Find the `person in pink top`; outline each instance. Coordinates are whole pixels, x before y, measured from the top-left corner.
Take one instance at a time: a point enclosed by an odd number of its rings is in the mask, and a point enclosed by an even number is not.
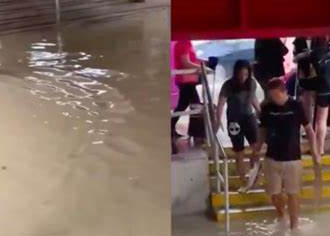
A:
[[[196,74],[192,75],[175,75],[175,82],[179,89],[179,98],[178,103],[174,111],[174,112],[183,111],[187,109],[190,104],[201,103],[197,92],[196,87],[199,81],[199,76]],[[174,46],[174,69],[178,70],[183,69],[195,69],[200,70],[200,61],[197,57],[191,41],[177,41]],[[175,128],[179,117],[176,117],[171,119],[171,133],[173,137],[181,136],[177,132]]]

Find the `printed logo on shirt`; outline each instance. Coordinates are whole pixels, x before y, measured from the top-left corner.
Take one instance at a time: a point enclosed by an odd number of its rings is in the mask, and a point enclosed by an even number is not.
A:
[[[230,135],[235,136],[239,134],[241,130],[241,129],[240,125],[236,122],[230,122],[228,128]]]
[[[269,114],[273,116],[283,116],[294,115],[294,112],[290,111],[286,112],[270,112]]]

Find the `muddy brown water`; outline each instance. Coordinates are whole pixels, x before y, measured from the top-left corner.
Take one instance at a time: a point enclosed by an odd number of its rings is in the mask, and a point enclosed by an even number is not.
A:
[[[38,30],[0,37],[0,93],[2,114],[0,120],[1,137],[0,162],[0,184],[1,188],[0,201],[2,202],[0,227],[3,235],[10,236],[86,236],[94,235],[103,236],[170,236],[170,188],[169,155],[170,151],[169,136],[169,13],[167,8],[150,11],[116,20],[87,24],[78,24],[62,27],[59,32],[53,29]]]

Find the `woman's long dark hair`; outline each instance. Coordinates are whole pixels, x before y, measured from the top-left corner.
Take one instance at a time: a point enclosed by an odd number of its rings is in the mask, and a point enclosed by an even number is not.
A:
[[[244,90],[250,90],[252,85],[252,68],[248,60],[237,60],[234,66],[233,70],[232,83],[234,91],[238,91],[237,92]],[[247,79],[243,84],[239,81],[238,76],[239,72],[244,69],[247,69],[249,74]]]

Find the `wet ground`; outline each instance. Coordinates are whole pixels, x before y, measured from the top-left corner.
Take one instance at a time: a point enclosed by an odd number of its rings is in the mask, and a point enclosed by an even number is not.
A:
[[[4,236],[88,236],[92,235],[105,236],[168,236],[170,232],[170,183],[168,153],[170,152],[169,113],[169,13],[167,9],[157,9],[117,20],[92,24],[77,24],[63,27],[59,32],[53,29],[28,32],[0,37],[0,93],[2,114],[0,118],[1,142],[0,156],[1,216],[0,228]]]
[[[224,226],[207,219],[205,215],[200,215],[176,217],[172,218],[172,236],[249,236],[302,236],[325,235],[329,235],[328,226],[329,213],[316,212],[312,214],[304,215],[299,219],[300,227],[298,230],[294,231],[290,230],[288,224],[280,224],[275,222],[274,218],[261,216],[257,219],[246,221],[240,220],[242,221],[236,220],[232,221],[230,233],[224,233]]]

